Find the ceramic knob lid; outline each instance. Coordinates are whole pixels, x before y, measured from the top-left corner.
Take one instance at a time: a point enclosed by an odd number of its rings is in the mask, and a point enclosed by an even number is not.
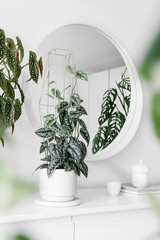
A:
[[[136,172],[147,173],[149,172],[149,170],[148,166],[143,163],[142,159],[140,159],[138,163],[132,167],[132,172]]]

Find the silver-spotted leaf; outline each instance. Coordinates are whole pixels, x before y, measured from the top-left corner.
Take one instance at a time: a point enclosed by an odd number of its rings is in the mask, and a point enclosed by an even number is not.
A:
[[[1,71],[0,72],[0,87],[4,92],[6,89],[7,81],[8,81],[5,77],[4,73]]]
[[[6,41],[7,45],[12,52],[13,50],[14,55],[16,52],[16,46],[13,39],[9,38],[6,38]]]
[[[29,54],[29,70],[31,79],[36,83],[38,82],[39,76],[39,68],[37,60],[37,56],[36,53],[35,53],[32,51],[30,51]]]
[[[88,76],[83,70],[79,70],[77,71],[76,72],[76,77],[82,80],[88,81]]]
[[[90,141],[90,136],[86,128],[82,127],[80,130],[80,133],[81,135],[87,143],[88,146]]]
[[[83,161],[81,162],[80,162],[78,166],[83,175],[87,178],[88,174],[88,167]]]
[[[80,147],[76,144],[72,142],[70,142],[67,150],[70,154],[70,155],[75,161],[80,162],[82,157],[82,153]]]
[[[4,57],[5,51],[5,35],[4,30],[0,29],[0,60]]]
[[[38,136],[44,138],[52,138],[53,135],[52,130],[48,129],[41,128],[39,129],[34,133]]]
[[[9,67],[13,74],[14,72],[15,74],[17,63],[16,58],[14,52],[13,54],[13,50],[12,52],[9,47],[6,46],[6,49],[5,54],[7,59],[7,63]]]
[[[20,117],[22,112],[22,108],[21,103],[19,99],[15,99],[14,108],[14,122],[16,122],[19,118]]]
[[[6,84],[6,90],[5,91],[8,98],[12,98],[14,101],[15,96],[15,92],[14,89],[9,81],[7,79]]]
[[[7,98],[6,100],[5,111],[6,128],[9,127],[11,127],[13,122],[14,122],[14,102],[11,98]]]
[[[79,106],[83,101],[77,93],[73,93],[71,96],[71,99],[70,100],[72,105],[75,106]]]
[[[24,57],[24,48],[22,43],[19,37],[17,36],[16,38],[19,51],[20,51],[20,63],[21,63]]]

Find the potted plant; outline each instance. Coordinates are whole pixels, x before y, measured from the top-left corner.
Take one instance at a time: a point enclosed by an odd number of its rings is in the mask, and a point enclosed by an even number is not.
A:
[[[67,66],[65,70],[74,75],[75,83],[71,90],[70,96],[68,101],[64,100],[59,90],[54,88],[51,89],[51,96],[49,93],[49,97],[56,99],[56,103],[55,110],[56,114],[49,114],[44,117],[44,126],[35,132],[38,136],[44,139],[40,147],[40,153],[46,152],[45,158],[40,159],[43,163],[35,170],[40,169],[40,194],[42,199],[52,201],[70,201],[75,198],[76,190],[77,176],[80,176],[81,172],[86,178],[88,174],[88,168],[84,160],[86,156],[87,152],[86,144],[89,145],[90,137],[86,125],[84,121],[81,117],[88,114],[82,104],[83,100],[80,98],[79,94],[75,92],[75,88],[77,84],[77,78],[88,81],[87,75],[83,70],[75,71],[71,66]],[[55,84],[52,81],[49,85]]]
[[[0,29],[0,139],[2,143],[2,146],[4,146],[4,138],[5,132],[7,128],[12,128],[12,134],[14,130],[14,125],[16,121],[20,118],[22,111],[22,106],[24,102],[25,97],[22,89],[19,83],[19,79],[22,73],[23,68],[29,66],[30,79],[28,81],[32,80],[37,83],[39,76],[39,71],[42,76],[42,57],[37,62],[37,54],[32,51],[29,52],[29,61],[23,66],[22,63],[24,56],[24,48],[22,43],[18,35],[16,38],[16,44],[13,39],[6,37],[3,29]]]

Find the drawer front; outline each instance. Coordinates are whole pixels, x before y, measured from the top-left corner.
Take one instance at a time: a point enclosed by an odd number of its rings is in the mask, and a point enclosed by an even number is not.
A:
[[[18,222],[16,223],[0,224],[0,231],[3,236],[10,236],[19,233],[23,234],[27,236],[32,240],[71,240],[73,239],[74,225],[71,221],[71,218],[58,218],[54,219],[47,219],[31,221]],[[1,236],[0,239],[1,240]]]
[[[129,211],[115,212],[103,214],[98,214],[86,216],[80,216],[76,217],[75,231],[76,235],[75,236],[75,240],[90,240],[88,239],[97,240],[135,240],[145,240],[157,233],[159,225],[157,224],[159,223],[157,219],[149,209],[147,210],[139,210]]]

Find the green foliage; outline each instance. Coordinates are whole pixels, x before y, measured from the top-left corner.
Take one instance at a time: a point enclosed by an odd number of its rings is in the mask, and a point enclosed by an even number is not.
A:
[[[81,173],[87,178],[88,172],[88,167],[84,162],[87,152],[87,148],[84,142],[79,140],[80,135],[86,142],[88,146],[90,138],[85,122],[81,118],[82,115],[87,115],[85,108],[81,105],[83,101],[78,94],[74,92],[76,82],[71,91],[71,95],[69,101],[65,101],[61,96],[60,90],[53,88],[51,90],[51,96],[54,100],[56,98],[58,103],[55,107],[57,111],[56,115],[50,114],[44,117],[44,127],[39,129],[35,132],[38,136],[45,139],[41,144],[40,149],[40,153],[45,152],[46,154],[45,158],[43,158],[40,160],[46,163],[39,166],[36,170],[43,167],[47,169],[48,177],[52,174],[55,169],[63,169],[66,171],[74,171],[79,177]],[[66,71],[67,71],[75,76],[77,72],[70,66],[67,66]],[[83,71],[79,71],[79,78],[86,78]],[[84,76],[80,76],[81,73]]]
[[[37,57],[34,52],[30,52],[30,62],[22,66],[21,64],[24,57],[24,48],[22,43],[18,35],[16,38],[17,43],[15,44],[14,40],[5,36],[4,30],[0,29],[0,109],[0,140],[4,146],[4,139],[3,139],[6,129],[12,127],[12,134],[14,129],[14,122],[20,118],[22,111],[22,106],[24,102],[24,94],[22,89],[19,83],[19,79],[22,73],[22,69],[30,64],[29,68],[31,74],[31,78],[37,83],[40,70],[42,76],[43,66],[41,57],[39,63],[38,67]],[[20,100],[18,92],[20,93]]]
[[[30,238],[24,235],[20,234],[16,235],[15,235],[11,237],[7,238],[7,240],[32,240]]]
[[[157,92],[153,94],[152,99],[152,117],[154,128],[158,138],[160,138],[160,92]]]
[[[92,145],[92,153],[95,154],[99,151],[104,149],[110,144],[111,144],[118,135],[122,128],[124,124],[129,111],[131,95],[130,93],[131,91],[131,86],[129,77],[126,77],[125,74],[127,69],[125,69],[121,76],[121,80],[117,85],[117,90],[116,88],[112,88],[106,91],[103,96],[103,101],[101,107],[101,114],[99,118],[98,119],[99,127],[97,132],[93,140]],[[120,103],[124,112],[124,113],[118,110],[117,103],[118,99]]]
[[[3,59],[5,52],[5,35],[4,30],[0,29],[0,60]]]
[[[159,31],[152,44],[148,50],[143,62],[141,66],[140,67],[140,73],[144,76],[146,80],[150,81],[152,78],[152,70],[154,66],[160,59],[160,31]]]
[[[24,57],[24,48],[22,43],[19,37],[18,36],[16,37],[18,49],[20,52],[20,60],[19,58],[20,63],[21,63]]]
[[[38,82],[39,76],[39,66],[37,61],[37,57],[36,53],[35,53],[32,51],[30,51],[29,54],[29,68],[31,79],[36,83]]]
[[[156,64],[160,62],[160,32],[159,30],[151,45],[148,50],[144,59],[140,67],[140,71],[141,75],[146,79],[144,80],[153,81],[154,81],[154,79],[152,75],[152,71],[156,65]],[[151,106],[152,110],[151,111],[154,128],[156,134],[159,139],[160,139],[160,98],[160,89],[158,89],[156,88],[152,93],[152,99]]]

